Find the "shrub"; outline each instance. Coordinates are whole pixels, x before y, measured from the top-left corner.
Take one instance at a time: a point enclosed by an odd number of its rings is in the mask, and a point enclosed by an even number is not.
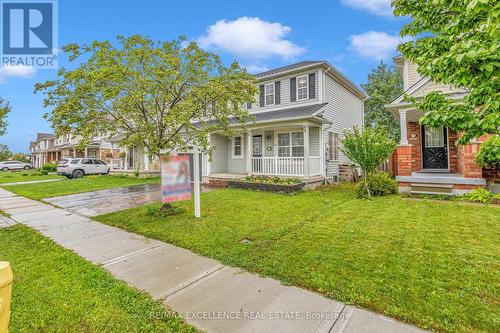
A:
[[[465,199],[471,202],[478,202],[486,204],[491,202],[492,201],[494,197],[493,193],[483,188],[477,188],[472,191],[468,193],[464,196]]]
[[[477,164],[485,168],[500,169],[500,135],[494,135],[484,142],[481,145],[480,151],[478,153],[475,158]]]
[[[302,182],[299,178],[282,178],[275,176],[247,176],[243,178],[240,180],[246,182],[259,183],[272,184],[285,185],[289,185],[298,184]]]
[[[47,163],[43,165],[41,169],[43,170],[41,171],[46,170],[48,172],[55,172],[57,171],[57,167],[56,164],[52,163]]]
[[[390,194],[395,194],[398,190],[397,182],[387,174],[381,171],[374,171],[368,175],[367,182],[363,181],[358,183],[355,188],[355,194],[357,198],[370,198],[369,192],[373,196],[382,196]],[[366,187],[368,182],[368,185],[369,193]]]
[[[385,130],[381,128],[373,129],[368,127],[362,130],[355,126],[352,131],[345,131],[341,150],[349,159],[359,165],[365,175],[364,180],[368,198],[372,195],[371,188],[368,184],[372,173],[375,172],[379,165],[390,157],[393,152],[396,148],[396,142],[390,138]]]
[[[41,176],[42,175],[48,175],[48,171],[43,169],[40,171]]]

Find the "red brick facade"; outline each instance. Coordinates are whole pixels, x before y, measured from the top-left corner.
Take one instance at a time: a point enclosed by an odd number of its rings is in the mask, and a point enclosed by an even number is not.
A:
[[[472,143],[465,145],[457,145],[459,134],[452,130],[448,130],[448,146],[449,168],[451,173],[459,173],[468,178],[483,178],[482,169],[474,161],[476,155],[479,149],[480,143]],[[422,171],[422,151],[421,128],[417,122],[409,122],[407,125],[408,134],[407,138],[408,142],[408,146],[399,146],[397,150],[398,168],[398,175],[403,176],[411,175],[412,172],[418,172]]]
[[[475,163],[475,156],[479,150],[480,143],[472,143],[464,145],[458,145],[458,172],[467,178],[482,178],[482,168]]]

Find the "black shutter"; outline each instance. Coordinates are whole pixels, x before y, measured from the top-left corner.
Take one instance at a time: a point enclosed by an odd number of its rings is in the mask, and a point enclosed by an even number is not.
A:
[[[310,73],[312,74],[309,74],[308,82],[309,88],[309,99],[314,99],[315,97],[315,73]]]
[[[280,87],[280,81],[276,81],[275,84],[274,89],[275,87],[275,104],[280,104],[280,92],[281,94]]]
[[[264,92],[265,94],[264,85],[260,85],[260,95],[259,97],[260,107],[264,107],[265,105],[265,97]]]
[[[295,77],[290,79],[290,100],[291,102],[295,102],[296,100],[296,79]]]

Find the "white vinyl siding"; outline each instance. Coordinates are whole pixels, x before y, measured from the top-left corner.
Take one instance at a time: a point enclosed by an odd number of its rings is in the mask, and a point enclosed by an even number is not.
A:
[[[323,117],[324,117],[333,123],[324,134],[324,142],[328,144],[328,132],[338,133],[338,141],[340,142],[343,137],[344,130],[353,128],[354,126],[363,127],[363,100],[329,76],[325,74],[324,81],[325,89],[324,102],[328,103],[324,109]],[[352,163],[339,149],[338,154],[338,160],[327,160],[327,177],[338,176],[338,165],[343,164]]]
[[[320,157],[320,128],[318,127],[310,127],[309,130],[309,148],[310,152],[309,153],[311,157]]]
[[[227,172],[228,158],[228,145],[229,141],[228,138],[220,135],[212,135],[211,140],[211,145],[215,147],[214,151],[212,153],[211,173],[223,173]]]

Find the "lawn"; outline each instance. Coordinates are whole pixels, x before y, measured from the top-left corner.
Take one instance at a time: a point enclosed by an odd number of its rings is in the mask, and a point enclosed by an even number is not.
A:
[[[111,274],[83,259],[72,252],[63,248],[32,230],[22,225],[0,229],[0,260],[9,261],[13,270],[14,278],[10,332],[196,332],[196,330],[170,313],[157,301],[152,300],[148,294],[139,291],[114,278]]]
[[[98,176],[88,176],[76,179],[66,179],[61,181],[35,184],[13,185],[6,187],[6,189],[19,195],[25,196],[34,199],[39,199],[56,196],[86,192],[117,187],[123,187],[135,185],[155,183],[159,183],[159,177],[139,178],[131,176],[121,175],[102,175]]]
[[[40,180],[63,178],[64,177],[52,174],[46,175],[42,175],[39,171],[29,170],[28,171],[24,170],[14,171],[0,172],[0,184],[16,182],[22,182]]]
[[[185,212],[171,217],[158,217],[159,203],[96,217],[97,220],[134,232],[184,247],[234,266],[278,279],[285,283],[299,286],[319,292],[329,297],[374,310],[419,326],[439,331],[458,332],[491,332],[500,330],[500,208],[453,202],[439,202],[428,200],[405,199],[398,196],[380,197],[369,201],[354,199],[352,188],[348,185],[301,193],[294,196],[229,189],[211,191],[202,194],[202,219],[193,219],[192,202],[176,203]],[[251,240],[250,244],[242,243],[243,239]]]

